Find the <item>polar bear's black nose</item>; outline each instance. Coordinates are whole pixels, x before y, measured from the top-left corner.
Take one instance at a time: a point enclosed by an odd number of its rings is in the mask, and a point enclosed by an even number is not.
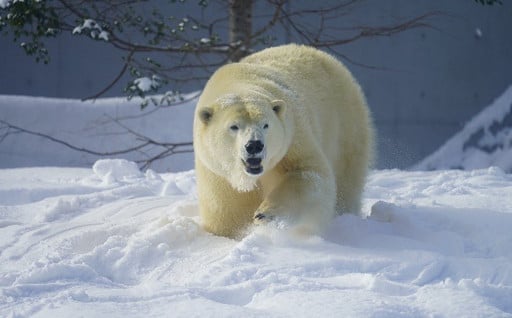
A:
[[[255,155],[263,151],[264,145],[261,141],[257,140],[250,140],[245,146],[245,148],[248,154],[253,155]]]

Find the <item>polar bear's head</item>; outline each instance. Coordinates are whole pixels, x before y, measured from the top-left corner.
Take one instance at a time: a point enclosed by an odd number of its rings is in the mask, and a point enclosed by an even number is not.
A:
[[[195,150],[198,157],[205,166],[215,173],[227,179],[233,187],[239,191],[251,191],[256,187],[258,178],[274,167],[285,155],[288,147],[287,128],[284,121],[286,103],[281,100],[272,100],[265,98],[244,98],[237,95],[228,94],[219,98],[213,103],[207,106],[199,107],[196,112],[195,143]]]

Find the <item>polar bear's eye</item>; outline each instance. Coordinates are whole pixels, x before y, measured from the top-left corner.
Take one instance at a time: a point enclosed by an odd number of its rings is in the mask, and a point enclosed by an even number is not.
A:
[[[263,129],[268,129],[269,125],[268,124],[264,124]]]
[[[238,125],[232,125],[231,127],[230,125],[230,130],[233,131],[238,131],[239,129]]]

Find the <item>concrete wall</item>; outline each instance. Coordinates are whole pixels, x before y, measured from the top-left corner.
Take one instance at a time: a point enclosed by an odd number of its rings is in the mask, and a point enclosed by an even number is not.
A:
[[[388,38],[377,39],[356,43],[347,48],[347,55],[364,63],[381,67],[387,70],[375,71],[354,66],[352,70],[364,87],[376,121],[380,138],[379,149],[381,167],[407,167],[436,149],[448,138],[460,129],[468,120],[502,93],[512,82],[512,3],[508,2],[503,6],[483,7],[472,1],[382,1],[377,13],[373,12],[372,17],[385,16],[407,17],[426,11],[440,11],[442,15],[432,20],[432,29],[419,29]],[[481,31],[481,36],[477,36],[477,29]]]
[[[405,168],[418,161],[436,149],[447,139],[456,132],[474,115],[488,104],[512,83],[512,3],[507,1],[501,6],[482,6],[473,1],[393,0],[386,1],[377,0],[363,2],[349,19],[340,21],[340,25],[361,25],[384,24],[402,20],[426,12],[441,12],[430,20],[431,28],[416,29],[388,38],[374,38],[353,43],[343,47],[344,61],[363,86],[376,123],[379,140],[378,168]],[[38,65],[8,38],[0,37],[0,94],[16,94],[42,96],[81,98],[98,92],[116,76],[122,62],[121,55],[102,43],[65,36],[51,42],[52,62],[48,65]],[[118,85],[105,96],[121,95],[122,85]],[[201,89],[197,86],[184,88],[190,90]],[[301,5],[301,1],[295,1],[291,5]]]

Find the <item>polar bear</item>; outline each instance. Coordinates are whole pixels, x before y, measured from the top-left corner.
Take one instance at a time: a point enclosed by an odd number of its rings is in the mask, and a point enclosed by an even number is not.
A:
[[[208,81],[198,101],[195,113],[193,135],[199,208],[204,228],[213,234],[235,238],[244,235],[250,224],[277,222],[306,233],[318,234],[337,213],[348,212],[358,213],[366,175],[372,159],[373,131],[370,115],[363,93],[349,71],[333,57],[315,48],[292,44],[267,49],[251,55],[238,62],[226,65],[217,70]]]

